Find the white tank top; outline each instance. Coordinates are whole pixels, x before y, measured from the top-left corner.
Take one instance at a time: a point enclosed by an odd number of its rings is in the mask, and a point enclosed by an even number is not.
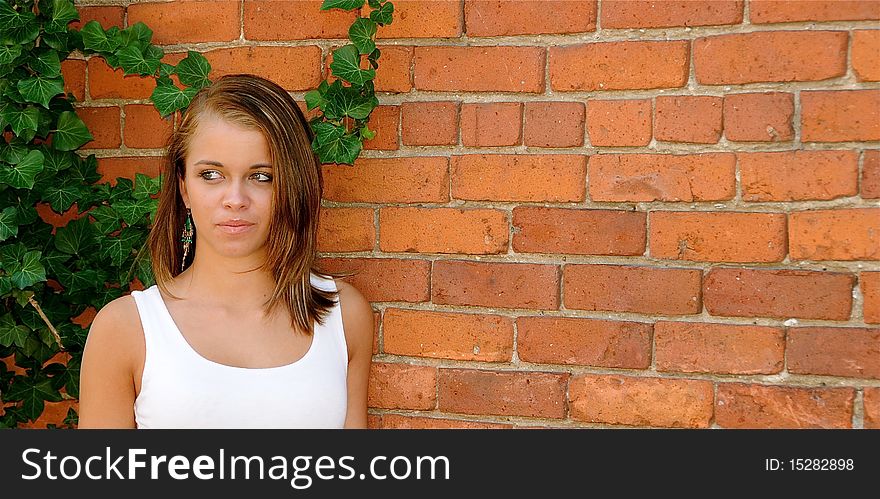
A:
[[[316,323],[310,349],[296,362],[282,366],[266,368],[247,368],[230,366],[209,360],[196,351],[179,331],[162,298],[156,285],[145,290],[131,292],[136,303],[144,333],[146,349],[141,389],[134,406],[137,428],[342,428],[346,417],[348,355],[339,303],[333,306],[323,325]],[[335,281],[311,274],[311,282],[317,288],[336,291]]]

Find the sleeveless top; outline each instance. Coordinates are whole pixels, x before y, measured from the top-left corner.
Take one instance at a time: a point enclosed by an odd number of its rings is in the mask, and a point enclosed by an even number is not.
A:
[[[176,325],[156,285],[145,290],[131,292],[136,303],[144,333],[146,349],[141,388],[134,405],[135,419],[137,428],[342,428],[346,417],[348,356],[339,301],[333,306],[323,325],[314,322],[314,332],[310,347],[303,357],[293,363],[277,367],[261,368],[234,367],[209,360],[201,355],[189,344]],[[334,280],[311,274],[311,284],[320,289],[337,291]]]

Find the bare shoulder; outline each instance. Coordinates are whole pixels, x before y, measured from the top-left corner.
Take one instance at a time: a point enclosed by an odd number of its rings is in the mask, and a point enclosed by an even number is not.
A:
[[[100,309],[91,324],[87,338],[87,347],[91,346],[93,350],[110,351],[114,352],[130,361],[136,358],[143,349],[143,333],[137,307],[134,298],[130,295],[126,295],[113,300]]]
[[[343,324],[346,340],[349,346],[349,358],[356,351],[364,348],[372,350],[374,327],[373,311],[370,303],[356,287],[339,279],[335,279],[339,297],[343,320]]]

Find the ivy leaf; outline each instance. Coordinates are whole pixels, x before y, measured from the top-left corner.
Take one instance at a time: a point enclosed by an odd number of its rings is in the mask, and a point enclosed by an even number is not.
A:
[[[321,94],[318,90],[311,90],[305,94],[305,101],[307,105],[308,110],[311,110],[315,108],[319,108],[323,109],[326,105],[327,101]]]
[[[188,51],[187,57],[180,61],[175,70],[177,75],[179,76],[180,82],[189,87],[200,89],[209,85],[210,81],[208,78],[211,68],[210,64],[204,56],[199,53],[192,51]]]
[[[376,132],[375,131],[371,131],[366,124],[361,128],[360,127],[360,132],[359,132],[362,139],[371,140],[375,137]]]
[[[61,76],[51,78],[38,75],[36,76],[19,81],[17,85],[20,93],[29,102],[33,102],[41,104],[45,108],[49,108],[49,102],[54,96],[64,93],[64,82]]]
[[[61,63],[57,51],[53,50],[44,50],[46,51],[41,51],[34,57],[29,60],[29,66],[35,71],[48,78],[52,78],[61,76]]]
[[[373,69],[378,69],[378,62],[377,62],[380,57],[381,53],[380,49],[377,48],[371,52],[368,56],[368,60],[370,64]]]
[[[157,86],[154,90],[151,96],[152,101],[162,117],[166,117],[176,111],[187,107],[197,91],[194,87],[188,87],[183,90],[174,85],[170,78],[160,79],[157,82]]]
[[[61,252],[73,255],[83,256],[86,252],[97,244],[97,234],[96,230],[86,216],[72,221],[64,227],[57,229],[54,238],[54,245]]]
[[[114,209],[109,206],[101,205],[89,212],[95,219],[95,223],[94,225],[102,234],[106,235],[112,233],[120,228],[120,218]]]
[[[380,7],[380,0],[368,0],[368,4],[371,8],[376,9]]]
[[[136,276],[145,287],[149,287],[155,284],[155,278],[152,269],[151,260],[149,250],[149,246],[145,246],[142,254],[138,254],[138,259],[136,269]]]
[[[111,206],[122,218],[125,223],[130,226],[138,223],[145,215],[151,211],[152,205],[150,198],[142,198],[138,199],[124,199],[114,203]]]
[[[92,184],[100,179],[101,175],[97,171],[97,158],[92,154],[87,157],[87,158],[75,161],[71,170],[71,179],[74,179],[83,184]],[[100,186],[94,186],[95,188],[100,189],[107,187],[105,183]]]
[[[42,413],[44,409],[46,401],[58,402],[62,399],[59,393],[53,389],[50,378],[43,378],[37,380],[25,377],[13,384],[6,396],[11,400],[19,400],[23,402],[22,406],[23,414],[31,420],[36,420]],[[42,353],[41,357],[45,355],[44,353],[35,351],[30,352],[35,354]],[[29,356],[34,357],[35,356],[28,353]]]
[[[78,358],[72,357],[66,365],[59,363],[53,363],[47,366],[44,370],[45,373],[51,376],[52,386],[55,390],[65,389],[67,394],[75,398],[79,397],[78,388],[80,372],[80,362]]]
[[[20,12],[14,11],[6,1],[0,3],[0,33],[3,33],[3,38],[11,41],[16,44],[26,44],[34,41],[39,35],[40,27],[35,15],[27,9],[24,9]]]
[[[82,120],[77,116],[75,112],[66,111],[59,114],[57,127],[53,139],[53,146],[57,149],[64,151],[73,151],[94,138]]]
[[[376,10],[375,10],[370,13],[370,19],[382,26],[387,25],[392,23],[394,8],[393,4],[391,2],[387,2],[383,4]]]
[[[14,266],[18,264],[24,257],[27,251],[27,247],[23,244],[19,242],[19,243],[0,246],[0,267],[5,268],[8,272]]]
[[[110,37],[104,30],[98,22],[93,20],[88,22],[81,30],[83,44],[86,50],[102,53],[111,53],[116,51],[119,46],[119,41],[115,39],[112,35]]]
[[[78,183],[69,181],[60,185],[54,184],[47,187],[43,190],[42,200],[49,202],[53,211],[60,214],[68,210],[77,199],[81,197],[82,191],[81,187]]]
[[[21,55],[22,51],[22,46],[18,44],[11,45],[0,45],[0,65],[4,65],[13,63],[13,61]]]
[[[44,265],[49,271],[52,274],[57,275],[67,270],[64,266],[64,263],[70,259],[72,255],[60,252],[53,248],[49,248],[42,256],[42,261]]]
[[[20,289],[24,289],[38,282],[46,281],[45,269],[40,261],[41,251],[30,251],[25,254],[23,259],[19,266],[13,266],[11,278],[13,285]]]
[[[19,226],[16,220],[17,211],[15,207],[5,207],[0,214],[0,243],[12,236],[17,235]]]
[[[358,9],[364,6],[365,0],[324,0],[319,10],[339,9],[348,10]]]
[[[30,142],[38,126],[39,116],[38,108],[34,106],[28,106],[24,109],[19,109],[16,105],[9,104],[0,111],[3,120],[11,126],[14,134],[26,142]],[[29,139],[28,132],[31,132]]]
[[[69,168],[79,161],[79,157],[75,153],[66,151],[59,151],[50,147],[43,147],[40,149],[44,155],[44,171],[52,174],[56,174]]]
[[[119,32],[118,37],[120,41],[120,46],[127,47],[132,45],[143,51],[149,46],[153,35],[153,31],[148,26],[142,22],[138,22],[135,24]]]
[[[141,238],[141,232],[126,226],[118,236],[105,238],[102,242],[102,246],[100,254],[102,258],[107,258],[116,266],[121,266],[126,259],[130,256],[135,245]]]
[[[375,37],[377,30],[377,26],[375,22],[366,18],[358,17],[349,29],[349,37],[354,45],[361,54],[370,54],[376,47],[373,37]]]
[[[347,116],[357,119],[365,119],[378,104],[378,100],[374,97],[366,97],[362,96],[359,90],[353,87],[345,87],[338,85],[334,84],[327,93],[327,105],[325,109],[325,114],[332,119],[336,119]]]
[[[351,135],[346,135],[343,128],[326,122],[316,124],[314,128],[316,133],[315,139],[312,146],[322,163],[339,163],[352,164],[360,152],[362,145],[361,141],[355,136]]]
[[[331,70],[333,74],[355,85],[362,85],[367,81],[375,78],[375,70],[371,69],[367,70],[363,70],[359,68],[359,53],[357,48],[353,45],[349,44],[333,51],[333,61],[331,64]]]
[[[77,10],[73,3],[69,0],[53,0],[52,9],[51,21],[50,25],[46,27],[47,31],[52,32],[59,32],[67,30],[67,25],[71,22],[79,19]]]
[[[140,173],[136,173],[135,178],[135,186],[132,195],[138,199],[150,199],[151,196],[157,194],[159,190],[159,177],[153,178]]]
[[[129,45],[115,52],[119,63],[123,69],[125,75],[137,74],[140,75],[153,75],[157,70],[164,54],[162,50],[158,47],[150,45],[144,50],[140,49],[137,45]]]
[[[43,169],[43,165],[44,155],[38,150],[32,150],[16,164],[14,164],[9,167],[0,167],[0,179],[15,188],[28,189],[32,188],[36,177]]]
[[[175,66],[169,64],[162,62],[164,63],[160,63],[159,70],[159,77],[170,77],[173,73],[174,75],[176,70]]]
[[[0,318],[0,345],[8,347],[14,344],[20,348],[24,348],[25,342],[31,330],[27,327],[16,323],[11,313],[8,313]]]
[[[66,293],[74,294],[79,292],[93,290],[97,284],[102,285],[103,281],[99,280],[99,276],[97,271],[93,269],[86,269],[73,272],[64,268],[57,276]]]

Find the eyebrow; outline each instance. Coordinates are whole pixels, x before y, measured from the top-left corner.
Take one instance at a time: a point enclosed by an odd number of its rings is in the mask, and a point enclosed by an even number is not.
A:
[[[224,167],[224,165],[218,161],[208,160],[200,160],[195,163],[195,165],[203,164],[220,167]],[[261,168],[269,168],[269,169],[273,168],[272,165],[264,163],[258,163],[249,167],[249,171],[250,170]]]

